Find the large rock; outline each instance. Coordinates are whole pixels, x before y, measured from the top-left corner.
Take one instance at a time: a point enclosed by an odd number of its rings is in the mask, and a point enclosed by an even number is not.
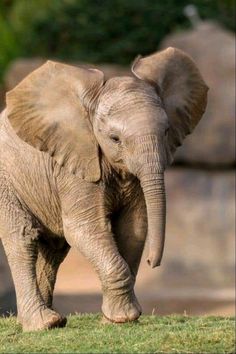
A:
[[[193,164],[195,163],[217,165],[229,165],[235,163],[235,38],[234,34],[220,28],[217,24],[209,22],[200,22],[195,29],[170,35],[162,42],[161,47],[165,48],[169,46],[173,46],[182,49],[193,57],[205,80],[210,89],[208,96],[208,104],[206,112],[202,120],[197,127],[194,133],[189,137],[178,151],[176,155],[176,160]]]
[[[16,86],[19,82],[31,72],[36,69],[44,63],[45,63],[46,59],[40,58],[21,58],[13,61],[10,65],[5,75],[4,79],[6,90],[9,90]],[[89,68],[94,67],[103,71],[106,79],[108,79],[114,76],[121,76],[130,75],[130,70],[124,67],[116,65],[108,64],[95,65],[76,62],[71,62],[71,65],[80,65],[84,67],[88,67]],[[65,62],[69,64],[69,61],[65,61]]]
[[[162,281],[165,285],[172,286],[177,286],[210,287],[214,287],[221,288],[234,286],[234,262],[235,256],[234,251],[235,237],[235,176],[233,171],[222,171],[214,172],[191,169],[172,169],[167,174],[166,179],[167,201],[167,228],[166,253],[163,260]]]

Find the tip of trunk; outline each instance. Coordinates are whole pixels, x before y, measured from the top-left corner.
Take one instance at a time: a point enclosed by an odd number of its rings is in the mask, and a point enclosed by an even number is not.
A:
[[[149,254],[149,257],[147,258],[147,262],[150,267],[153,268],[154,268],[161,265],[161,259],[158,257],[153,256],[155,255]]]

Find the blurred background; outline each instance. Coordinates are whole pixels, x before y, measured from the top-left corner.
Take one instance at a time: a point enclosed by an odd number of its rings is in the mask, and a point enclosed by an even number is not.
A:
[[[162,48],[175,46],[189,53],[195,60],[209,88],[209,100],[207,110],[201,122],[176,155],[175,163],[166,173],[167,207],[167,238],[164,257],[161,268],[151,270],[143,259],[137,279],[136,292],[145,313],[166,314],[174,313],[234,315],[235,215],[235,73],[235,0],[195,0],[190,3],[186,0],[39,0],[35,1],[23,0],[0,0],[0,107],[4,108],[6,91],[11,89],[25,76],[44,62],[47,58],[61,60],[69,63],[94,65],[104,71],[107,78],[118,75],[130,75],[130,64],[138,54],[145,55]],[[76,251],[72,250],[60,268],[56,286],[54,306],[64,314],[76,312],[99,312],[101,304],[101,291],[98,279],[90,264]],[[0,315],[16,311],[14,288],[9,269],[1,244],[0,245]]]

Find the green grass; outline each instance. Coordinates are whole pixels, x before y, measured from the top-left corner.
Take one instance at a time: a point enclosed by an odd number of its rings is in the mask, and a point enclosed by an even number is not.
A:
[[[235,353],[235,319],[223,317],[204,317],[170,316],[163,317],[151,316],[142,316],[138,323],[118,325],[101,325],[101,315],[78,315],[69,317],[67,327],[63,329],[56,329],[49,331],[22,333],[21,327],[16,322],[15,317],[5,318],[0,318],[0,353],[215,353]]]

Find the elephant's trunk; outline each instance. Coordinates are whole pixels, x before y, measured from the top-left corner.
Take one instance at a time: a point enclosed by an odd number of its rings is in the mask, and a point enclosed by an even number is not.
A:
[[[148,263],[152,268],[160,265],[164,249],[166,214],[166,203],[164,179],[164,152],[157,149],[157,141],[151,143],[151,148],[146,147],[142,145],[142,150],[146,150],[141,155],[143,159],[138,175],[144,195],[146,204],[148,223],[148,230],[147,239],[149,248]],[[152,151],[147,153],[148,149]]]
[[[149,249],[149,253],[147,261],[149,265],[153,268],[160,265],[163,253],[164,248],[165,234],[166,210],[166,201],[165,194],[164,177],[163,173],[154,175],[141,179],[141,185],[143,190],[146,203],[148,222],[148,234],[147,238]]]

